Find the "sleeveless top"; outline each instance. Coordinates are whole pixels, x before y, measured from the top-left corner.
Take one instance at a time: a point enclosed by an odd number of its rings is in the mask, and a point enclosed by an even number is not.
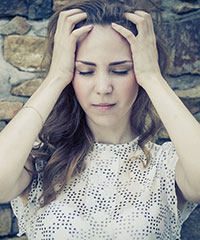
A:
[[[29,240],[121,240],[153,240],[157,239],[162,240],[174,240],[180,239],[180,233],[182,224],[198,204],[187,202],[184,206],[182,213],[177,207],[177,198],[175,188],[175,167],[178,160],[178,157],[172,143],[168,142],[161,145],[149,142],[146,146],[150,150],[152,158],[151,165],[147,168],[143,168],[141,160],[145,161],[145,157],[143,152],[137,143],[137,138],[125,144],[112,144],[94,143],[94,148],[88,154],[84,160],[86,163],[86,169],[78,176],[74,176],[65,187],[61,194],[51,203],[43,208],[39,208],[39,203],[38,199],[42,192],[42,174],[39,174],[38,179],[33,180],[27,203],[25,208],[19,196],[10,202],[15,215],[18,217],[19,231],[18,236],[26,233]]]

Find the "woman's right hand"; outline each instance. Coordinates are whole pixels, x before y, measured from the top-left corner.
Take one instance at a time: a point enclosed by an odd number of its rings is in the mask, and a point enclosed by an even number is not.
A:
[[[48,75],[49,79],[56,79],[67,85],[70,83],[73,77],[74,71],[75,54],[76,48],[76,44],[79,38],[83,35],[88,33],[93,27],[92,25],[83,26],[73,31],[75,24],[87,18],[87,14],[79,9],[73,9],[71,10],[61,12],[58,19],[56,32],[54,38],[54,46],[52,59],[50,69]]]

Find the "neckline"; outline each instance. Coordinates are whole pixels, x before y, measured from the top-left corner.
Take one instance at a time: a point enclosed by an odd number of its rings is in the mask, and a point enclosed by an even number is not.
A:
[[[120,143],[116,144],[110,143],[94,142],[94,146],[98,147],[102,146],[100,147],[118,147],[116,148],[124,147],[129,145],[129,146],[134,144],[138,141],[139,137],[138,135],[137,137],[129,141],[124,143]]]

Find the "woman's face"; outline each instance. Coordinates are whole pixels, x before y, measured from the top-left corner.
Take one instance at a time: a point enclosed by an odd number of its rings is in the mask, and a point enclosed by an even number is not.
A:
[[[91,32],[84,38],[80,41],[77,50],[75,72],[73,82],[73,86],[78,100],[86,115],[87,121],[89,126],[114,127],[120,126],[120,124],[129,123],[131,108],[137,96],[138,90],[138,85],[136,81],[133,69],[133,65],[132,58],[128,42],[123,38],[109,26],[95,25]]]

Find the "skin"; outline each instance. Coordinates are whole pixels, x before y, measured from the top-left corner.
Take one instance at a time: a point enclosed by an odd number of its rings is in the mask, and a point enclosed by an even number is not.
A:
[[[142,86],[149,96],[163,123],[166,128],[179,156],[179,160],[176,166],[175,176],[178,189],[177,194],[179,206],[186,200],[200,204],[200,190],[199,186],[200,178],[200,125],[191,114],[162,77],[158,64],[158,57],[152,21],[150,15],[142,11],[137,11],[133,13],[126,13],[125,17],[136,25],[138,30],[138,35],[135,37],[130,31],[123,27],[112,23],[112,29],[125,38],[129,44],[134,64],[134,72],[138,84]],[[0,203],[7,202],[20,195],[27,201],[27,195],[24,191],[31,182],[32,176],[28,174],[24,167],[25,166],[31,167],[27,159],[34,142],[42,127],[41,119],[37,112],[30,108],[23,108],[9,123],[0,134]],[[61,13],[59,17],[55,37],[53,55],[49,73],[41,85],[26,103],[26,106],[32,106],[37,109],[42,117],[44,122],[47,118],[64,88],[71,82],[74,74],[75,51],[78,40],[90,31],[94,26],[84,26],[79,29],[73,30],[75,24],[87,18],[87,14],[78,9],[73,9]],[[105,123],[102,116],[100,123]],[[97,118],[93,123],[98,123]]]
[[[79,102],[86,114],[87,122],[93,133],[96,141],[110,143],[121,143],[126,142],[134,138],[136,136],[131,134],[129,119],[130,119],[131,108],[138,94],[138,85],[135,78],[133,67],[132,56],[128,42],[109,26],[105,26],[95,25],[91,32],[83,40],[79,42],[79,46],[77,50],[76,65],[76,69],[73,81],[74,89]],[[102,103],[114,104],[114,106],[102,106]]]

